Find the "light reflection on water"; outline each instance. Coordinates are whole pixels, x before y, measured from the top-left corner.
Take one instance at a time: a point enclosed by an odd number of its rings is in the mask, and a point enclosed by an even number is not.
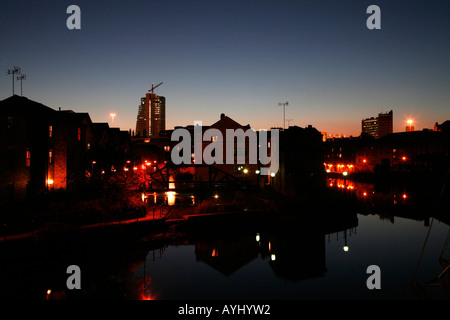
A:
[[[374,215],[358,215],[358,226],[330,234],[310,233],[279,234],[265,233],[249,234],[228,239],[200,240],[177,246],[169,245],[161,259],[152,261],[149,254],[145,261],[146,271],[152,278],[151,290],[161,299],[417,299],[420,295],[411,289],[411,280],[417,265],[428,228],[422,221],[416,221],[403,218],[395,218],[393,223]],[[438,275],[443,270],[438,259],[448,231],[448,225],[434,220],[430,237],[416,277],[417,283],[424,283]],[[369,290],[366,286],[367,275],[366,270],[369,265],[378,265],[381,269],[381,290]],[[443,299],[439,288],[425,288],[425,292],[435,298]],[[144,271],[142,266],[134,272],[136,276],[142,276]]]
[[[412,209],[410,205],[414,199],[413,193],[407,191],[408,197],[396,203],[392,192],[380,192],[370,185],[361,185],[348,181],[332,180],[333,188],[340,185],[343,192],[352,193],[359,199],[360,206],[351,214],[328,221],[318,217],[315,221],[286,223],[280,226],[271,225],[265,228],[254,227],[238,232],[232,228],[207,234],[195,232],[178,235],[173,239],[162,240],[152,236],[138,249],[133,243],[120,248],[109,248],[108,252],[82,251],[75,256],[72,252],[43,259],[26,258],[10,264],[2,262],[2,297],[22,297],[40,299],[55,297],[96,299],[230,299],[417,299],[429,296],[436,299],[449,298],[443,294],[442,287],[426,287],[421,290],[413,290],[410,283],[417,269],[416,282],[423,285],[444,270],[439,261],[449,230],[449,225],[431,217],[433,212]],[[66,276],[65,269],[69,264],[79,264],[83,273],[82,292],[70,292],[65,287]],[[367,268],[371,265],[378,265],[381,269],[381,290],[370,290],[366,288]],[[419,266],[418,264],[423,245],[429,231],[429,237]],[[449,259],[450,253],[447,249],[442,257]]]

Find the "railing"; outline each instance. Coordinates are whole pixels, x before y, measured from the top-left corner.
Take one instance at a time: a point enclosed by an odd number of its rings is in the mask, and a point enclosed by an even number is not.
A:
[[[147,216],[151,215],[153,219],[167,219],[172,209],[172,206],[170,206],[163,204],[159,204],[161,205],[153,205],[149,207],[148,208],[147,212]]]

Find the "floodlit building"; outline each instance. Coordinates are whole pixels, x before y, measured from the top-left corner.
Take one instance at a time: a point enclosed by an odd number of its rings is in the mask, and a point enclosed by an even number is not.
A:
[[[145,97],[141,98],[141,104],[140,102],[138,113],[136,125],[136,136],[141,137],[150,137],[159,136],[161,132],[165,130],[165,113],[166,101],[165,97],[157,95],[151,92],[148,92]]]

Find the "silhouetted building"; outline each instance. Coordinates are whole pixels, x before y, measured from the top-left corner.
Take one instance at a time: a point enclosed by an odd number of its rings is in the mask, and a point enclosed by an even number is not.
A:
[[[370,140],[366,140],[365,143],[359,145],[356,154],[355,163],[359,171],[376,171],[378,167],[387,170],[415,172],[435,172],[446,171],[445,166],[449,156],[449,147],[448,138],[442,132],[425,129],[420,131],[394,133],[379,139]]]
[[[76,113],[69,111],[56,111],[46,106],[23,97],[15,95],[0,102],[0,112],[3,124],[0,135],[2,154],[6,155],[0,159],[0,188],[7,192],[1,192],[4,200],[18,200],[23,199],[28,195],[34,194],[44,190],[56,188],[66,189],[70,183],[74,184],[84,179],[86,165],[88,161],[88,153],[95,143],[95,139],[91,127],[91,121],[87,113]]]
[[[279,172],[275,175],[273,183],[276,190],[291,195],[304,195],[310,192],[315,192],[318,188],[323,186],[325,179],[323,166],[324,158],[324,146],[322,133],[310,125],[303,128],[296,126],[291,126],[287,129],[280,132],[279,160],[280,165]]]
[[[147,92],[146,97],[141,98],[141,103],[139,107],[136,125],[136,136],[140,137],[144,137],[159,136],[161,132],[165,130],[165,113],[166,101],[165,97],[157,95],[151,92]]]
[[[393,132],[393,110],[387,113],[381,113],[376,117],[367,118],[362,120],[362,133],[365,133],[375,138],[379,138],[384,136]]]
[[[66,190],[78,186],[82,186],[93,173],[95,169],[110,170],[113,161],[122,161],[129,150],[129,133],[116,128],[112,129],[106,124],[93,124],[88,113],[77,113],[69,110],[57,111],[37,102],[15,95],[0,102],[0,151],[5,156],[0,157],[0,202],[22,200],[28,196],[48,190],[62,189]]]
[[[378,116],[378,138],[380,138],[392,133],[393,133],[393,112],[392,110],[386,113],[380,113]]]
[[[211,125],[206,125],[202,124],[202,138],[205,131],[211,129],[215,129],[219,131],[222,138],[222,147],[223,153],[221,158],[215,154],[215,149],[211,154],[215,159],[213,166],[228,174],[250,181],[256,181],[255,175],[258,168],[258,163],[250,164],[250,143],[248,138],[245,138],[245,142],[242,148],[237,142],[235,138],[232,142],[227,140],[227,129],[235,130],[242,129],[245,134],[250,129],[256,138],[255,142],[258,143],[258,132],[252,130],[249,124],[244,126],[222,113],[218,121]],[[190,152],[191,164],[200,165],[205,165],[204,156],[201,161],[195,159],[194,140],[195,125],[189,125],[184,127],[180,126],[176,126],[174,130],[179,129],[185,129],[190,133],[191,139],[191,148]],[[170,141],[170,137],[173,131],[172,129],[161,132],[161,136],[166,139],[159,142],[166,152],[169,152],[180,142],[176,141]],[[212,136],[210,141],[202,141],[202,155],[206,154],[204,149],[214,142],[218,143],[219,135]],[[208,176],[208,168],[203,168],[199,167],[195,169],[195,174],[199,176]],[[227,163],[227,150],[232,146],[231,152],[234,152],[231,156],[233,163]],[[244,163],[238,163],[238,156],[241,151],[245,154]],[[208,156],[211,150],[207,150]],[[150,137],[150,144],[153,141]],[[157,139],[154,143],[158,143]]]
[[[326,172],[339,173],[347,172],[350,173],[356,171],[355,160],[357,151],[361,143],[365,139],[374,140],[374,138],[367,134],[363,134],[359,137],[353,137],[329,138],[325,143],[325,154],[324,163]]]
[[[450,120],[447,120],[442,123],[443,124],[438,124],[438,122],[436,122],[433,130],[436,131],[440,131],[446,133],[447,135],[450,134]]]

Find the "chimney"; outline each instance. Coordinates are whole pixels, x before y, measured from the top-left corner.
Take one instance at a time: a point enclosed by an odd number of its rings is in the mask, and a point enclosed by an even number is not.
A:
[[[225,114],[223,112],[220,117],[220,121],[221,120],[225,118]]]

